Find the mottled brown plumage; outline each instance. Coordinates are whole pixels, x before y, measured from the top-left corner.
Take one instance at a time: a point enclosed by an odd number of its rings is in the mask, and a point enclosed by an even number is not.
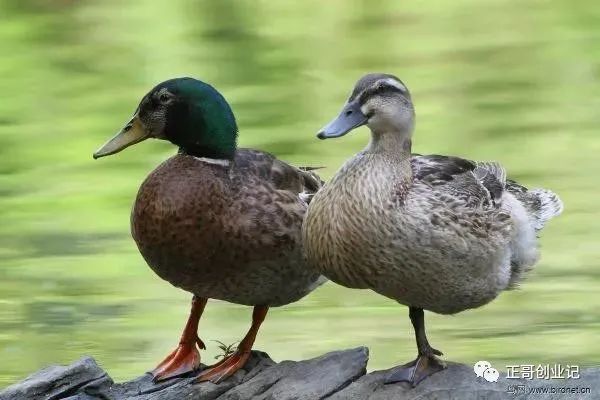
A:
[[[440,352],[429,345],[425,333],[423,309],[443,314],[453,314],[489,303],[503,291],[514,287],[538,260],[535,234],[547,220],[561,212],[562,204],[555,194],[545,189],[528,190],[506,179],[505,169],[495,162],[475,162],[450,156],[411,154],[411,139],[414,127],[414,110],[408,88],[397,78],[388,74],[369,74],[360,79],[339,116],[319,132],[318,137],[323,139],[342,136],[356,127],[367,124],[371,131],[371,141],[365,149],[347,162],[315,196],[309,208],[303,227],[304,244],[309,261],[331,280],[347,287],[370,289],[408,306],[417,341],[418,358],[389,376],[388,383],[407,381],[414,385],[444,367],[436,357]]]
[[[279,161],[269,154],[253,150],[239,149],[231,166],[214,164],[186,154],[178,154],[167,160],[151,173],[140,188],[132,213],[132,234],[143,256],[150,266],[159,276],[173,284],[200,297],[213,298],[246,305],[280,306],[298,300],[313,289],[318,281],[320,275],[303,263],[300,233],[302,221],[307,205],[298,195],[304,191],[315,193],[321,183],[313,175]]]

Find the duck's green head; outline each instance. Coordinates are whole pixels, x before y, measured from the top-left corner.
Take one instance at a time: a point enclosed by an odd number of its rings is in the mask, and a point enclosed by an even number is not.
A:
[[[94,158],[115,154],[127,147],[149,138],[154,138],[167,140],[180,147],[183,152],[194,156],[218,159],[233,159],[236,148],[237,127],[234,115],[228,103],[218,91],[207,83],[191,78],[176,78],[160,83],[143,97],[132,118],[120,132],[94,153]]]
[[[321,139],[333,138],[342,136],[354,129],[366,124],[374,134],[385,133],[398,133],[402,135],[410,135],[414,127],[414,108],[409,91],[402,81],[393,75],[380,73],[372,73],[364,76],[357,82],[350,96],[339,115],[332,121],[318,132],[317,137]]]

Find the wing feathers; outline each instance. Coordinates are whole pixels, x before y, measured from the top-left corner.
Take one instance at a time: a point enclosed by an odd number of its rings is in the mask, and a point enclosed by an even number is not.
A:
[[[534,225],[536,230],[540,230],[549,219],[560,214],[563,209],[563,203],[555,193],[545,189],[534,189],[530,190],[514,181],[507,179],[506,169],[498,162],[475,162],[457,157],[436,155],[421,155],[415,154],[411,159],[414,179],[427,183],[435,187],[439,191],[450,195],[463,201],[465,207],[487,207],[492,206],[498,209],[501,205],[504,191],[511,193],[523,205]]]

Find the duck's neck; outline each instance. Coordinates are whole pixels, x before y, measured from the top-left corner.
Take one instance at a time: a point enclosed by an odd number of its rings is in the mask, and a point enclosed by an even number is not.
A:
[[[412,145],[410,132],[381,132],[371,131],[371,139],[365,151],[365,152],[375,154],[381,154],[391,156],[400,160],[404,160],[410,158]]]
[[[229,150],[225,151],[217,148],[204,146],[199,144],[195,145],[189,145],[185,147],[179,147],[178,153],[193,156],[197,158],[201,158],[221,160],[229,161],[233,160],[235,153],[235,148],[233,148],[233,153]]]

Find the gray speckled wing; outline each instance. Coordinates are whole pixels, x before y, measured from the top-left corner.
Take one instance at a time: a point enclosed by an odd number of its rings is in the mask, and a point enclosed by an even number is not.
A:
[[[496,162],[476,162],[452,156],[414,154],[411,160],[411,164],[415,180],[421,181],[435,187],[439,191],[449,194],[462,200],[467,207],[486,207],[490,206],[501,207],[504,192],[507,192],[515,197],[524,207],[536,230],[540,230],[548,220],[562,212],[563,206],[562,202],[556,194],[548,190],[537,188],[531,190],[513,180],[507,179],[505,167]]]
[[[504,169],[497,163],[478,163],[457,157],[437,155],[421,155],[415,154],[411,159],[414,179],[430,185],[437,191],[447,194],[463,202],[464,206],[470,208],[487,208],[497,206],[500,201],[504,187],[502,179]]]
[[[503,218],[510,216],[511,225],[511,241],[509,246],[511,254],[511,274],[508,288],[514,288],[525,274],[538,260],[537,242],[535,232],[540,231],[548,220],[562,212],[562,203],[556,194],[546,189],[536,189],[530,190],[514,181],[506,179],[506,170],[497,162],[475,162],[455,157],[449,157],[436,155],[428,156],[416,155],[411,159],[415,180],[429,184],[439,194],[448,194],[461,206],[471,210],[484,212],[496,209]]]

